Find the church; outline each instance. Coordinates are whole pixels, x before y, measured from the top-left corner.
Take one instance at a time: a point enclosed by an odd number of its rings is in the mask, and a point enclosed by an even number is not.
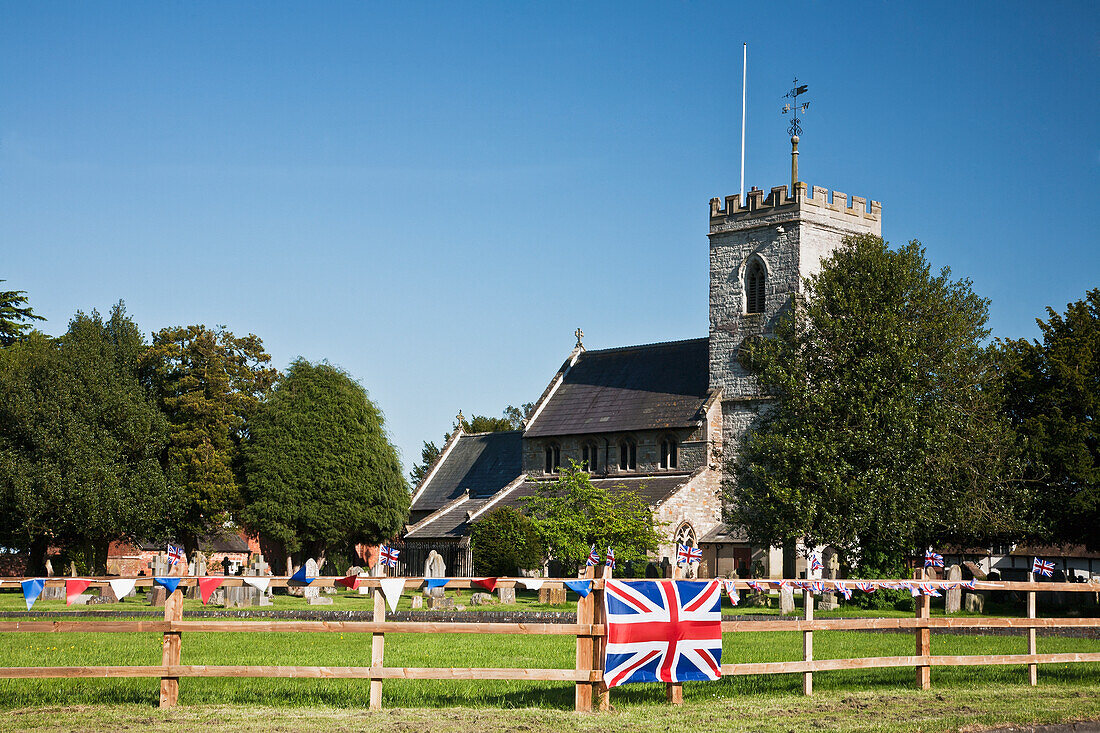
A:
[[[699,577],[727,576],[734,571],[766,577],[782,577],[782,550],[749,546],[743,528],[723,525],[721,487],[725,462],[767,402],[739,357],[744,344],[769,333],[800,290],[803,278],[818,271],[821,261],[849,235],[881,234],[881,204],[797,181],[797,140],[792,138],[792,184],[739,194],[709,201],[709,332],[704,338],[586,351],[579,328],[576,343],[537,401],[522,430],[468,435],[459,426],[415,490],[404,539],[407,568],[415,574],[433,548],[444,556],[451,576],[472,574],[468,526],[498,506],[522,507],[522,500],[571,461],[584,465],[596,486],[639,492],[650,505],[663,540],[656,559],[674,559],[677,542],[702,549],[703,560],[694,570]]]

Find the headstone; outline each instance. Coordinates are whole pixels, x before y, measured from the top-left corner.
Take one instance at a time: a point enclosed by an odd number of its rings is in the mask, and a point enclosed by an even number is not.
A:
[[[311,597],[307,596],[307,605],[332,605],[334,601],[332,598],[327,597],[315,596],[317,595]]]
[[[832,580],[836,579],[838,574],[840,565],[838,555],[835,550],[828,548],[823,552],[823,578]]]
[[[80,594],[74,598],[68,605],[75,605],[80,606],[87,605],[93,597],[91,594]]]
[[[500,603],[505,604],[516,604],[516,591],[514,586],[512,587],[499,587],[496,589]]]
[[[780,614],[783,615],[793,614],[795,611],[793,592],[793,588],[785,584],[780,590],[779,601]]]
[[[357,565],[353,565],[348,568],[346,575],[349,576],[355,576],[363,574],[363,568]]]
[[[308,558],[305,563],[306,571],[306,577],[311,578],[317,577],[319,573],[318,563],[312,558]],[[318,599],[320,595],[320,589],[311,585],[303,587],[303,596],[309,601],[313,599]],[[328,599],[330,604],[332,599]]]
[[[962,589],[958,586],[947,589],[945,596],[945,614],[952,614],[957,613],[961,610],[962,593]],[[962,581],[962,572],[960,566],[952,564],[946,568],[946,580],[951,581]]]
[[[984,596],[977,593],[968,593],[965,594],[964,601],[965,610],[970,613],[980,614],[984,614]]]
[[[539,589],[539,602],[548,605],[559,605],[568,603],[566,589],[563,587],[549,587],[545,586]]]
[[[822,611],[829,610],[837,610],[839,607],[835,593],[826,592],[821,595],[817,603],[817,609]]]
[[[471,595],[471,605],[478,606],[490,604],[493,602],[492,593],[476,592]]]
[[[206,556],[201,552],[196,550],[192,555],[192,558],[189,564],[189,575],[202,577],[207,575],[208,564]],[[186,590],[186,598],[201,598],[200,590],[197,583]]]
[[[446,577],[446,565],[442,557],[437,551],[433,549],[429,553],[424,565],[424,577],[431,578],[441,578]]]
[[[973,578],[980,581],[987,579],[986,574],[977,563],[970,561],[965,561],[963,564],[966,569],[970,572]]]
[[[166,595],[166,589],[159,585],[153,585],[149,590],[147,594],[148,602],[149,605],[155,607],[162,607],[165,605]]]
[[[423,608],[424,597],[421,595],[411,595],[411,610],[418,610]]]
[[[440,597],[432,596],[429,600],[430,603],[429,608],[433,610],[453,610],[455,603],[453,597]]]

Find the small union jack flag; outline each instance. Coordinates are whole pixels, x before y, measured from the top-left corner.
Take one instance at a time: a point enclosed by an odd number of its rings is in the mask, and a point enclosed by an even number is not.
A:
[[[732,606],[736,607],[739,603],[739,593],[733,580],[722,580],[722,584],[728,595]]]
[[[391,567],[396,567],[398,558],[400,551],[384,545],[380,547],[380,562]]]
[[[758,582],[751,580],[747,580],[746,582],[751,589],[757,592],[766,592],[766,590],[762,584]]]
[[[680,544],[678,545],[677,560],[677,564],[685,563],[700,562],[702,558],[702,554],[701,549]]]
[[[811,572],[816,571],[822,571],[823,567],[819,557],[816,555],[811,555],[811,561],[810,566]]]
[[[944,567],[944,557],[930,549],[926,551],[925,556],[924,567]]]
[[[1045,560],[1035,557],[1033,560],[1033,566],[1032,573],[1047,577],[1052,577],[1055,567],[1054,562]]]
[[[821,582],[813,582],[808,584],[808,590],[814,593],[819,594],[823,594],[825,591],[825,584]]]
[[[919,590],[923,595],[933,597],[941,597],[942,594],[939,592],[935,586],[929,583],[919,583]]]
[[[961,587],[971,590],[976,590],[976,585],[975,580],[972,579],[961,583]]]
[[[594,544],[590,547],[590,552],[587,558],[586,562],[586,566],[594,566],[600,563],[600,558]]]
[[[614,569],[616,564],[614,550],[609,546],[606,552],[606,556],[605,565],[609,568]]]
[[[843,595],[846,600],[851,600],[852,596],[852,589],[840,583],[836,583],[836,589]]]
[[[167,546],[167,553],[169,565],[174,565],[187,559],[183,548],[169,543]]]
[[[866,593],[873,593],[875,590],[875,584],[868,582],[858,582],[854,584],[856,588]]]

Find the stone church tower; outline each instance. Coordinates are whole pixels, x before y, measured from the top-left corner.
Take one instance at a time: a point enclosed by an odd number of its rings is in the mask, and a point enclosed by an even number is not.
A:
[[[736,195],[710,201],[709,387],[722,390],[723,441],[728,456],[763,405],[755,381],[739,361],[739,350],[746,339],[771,333],[779,316],[790,307],[793,296],[801,291],[801,279],[820,270],[820,261],[841,244],[845,236],[860,234],[881,235],[881,204],[872,200],[869,211],[864,198],[853,196],[850,205],[845,193],[831,192],[815,185],[809,194],[805,183],[797,181],[797,163],[792,164],[793,197],[786,186],[772,188],[769,194],[755,188],[747,193],[745,203]]]

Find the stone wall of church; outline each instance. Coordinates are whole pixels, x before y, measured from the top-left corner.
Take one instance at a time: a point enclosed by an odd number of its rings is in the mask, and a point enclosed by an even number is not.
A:
[[[706,469],[692,477],[688,483],[656,508],[654,516],[658,526],[658,533],[664,540],[658,549],[658,557],[675,561],[674,539],[679,528],[688,522],[694,531],[696,542],[721,522],[722,501],[721,496],[721,471]]]
[[[675,430],[636,431],[629,433],[614,433],[523,439],[523,472],[535,476],[545,475],[545,447],[552,442],[560,447],[561,466],[568,466],[570,459],[581,464],[583,453],[583,446],[587,443],[597,445],[600,464],[593,476],[616,475],[660,474],[660,441],[667,436],[674,436],[679,442],[677,472],[693,471],[707,463],[707,445],[704,437],[700,438],[698,429],[687,428]],[[637,443],[637,469],[633,471],[619,471],[619,441],[624,438],[631,438]]]

